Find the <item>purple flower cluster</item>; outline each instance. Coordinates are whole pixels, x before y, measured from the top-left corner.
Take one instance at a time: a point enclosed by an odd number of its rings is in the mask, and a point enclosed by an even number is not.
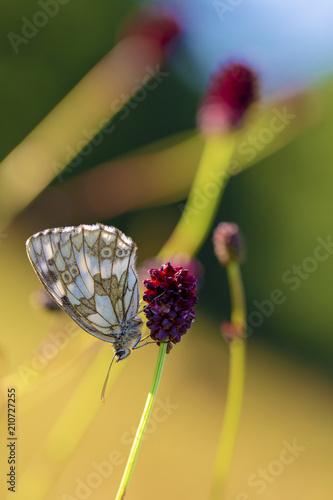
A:
[[[150,269],[151,279],[143,281],[147,289],[144,293],[143,298],[148,304],[145,309],[145,314],[148,320],[147,326],[151,331],[150,335],[153,340],[157,341],[158,345],[162,342],[168,342],[168,347],[167,352],[170,352],[172,345],[178,343],[191,325],[194,320],[195,314],[193,307],[197,302],[197,297],[194,293],[196,286],[196,278],[187,270],[180,267],[173,267],[169,262],[158,269]]]

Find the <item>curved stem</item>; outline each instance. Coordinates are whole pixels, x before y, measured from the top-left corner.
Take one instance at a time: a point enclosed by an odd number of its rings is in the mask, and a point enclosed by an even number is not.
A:
[[[228,476],[229,474],[239,423],[242,402],[244,381],[245,353],[245,341],[241,339],[234,339],[230,345],[230,358],[229,381],[227,397],[227,401],[222,429],[214,471],[211,500],[216,500],[224,498]]]
[[[229,175],[228,170],[231,157],[234,149],[235,141],[233,136],[230,134],[226,136],[214,136],[207,138],[198,169],[180,219],[172,234],[159,254],[162,258],[166,258],[173,254],[181,252],[193,257],[198,251],[203,243],[210,229],[221,199],[226,181]]]
[[[245,373],[245,362],[246,346],[244,338],[235,338],[230,343],[230,357],[229,378],[226,407],[218,449],[214,470],[213,477],[211,500],[220,500],[225,497],[227,482],[231,466],[232,460],[239,424],[242,404]],[[240,328],[240,331],[245,333],[246,321],[246,313],[245,300],[241,275],[238,263],[231,263],[227,268],[230,289],[231,293],[232,309],[231,318],[233,323]]]
[[[138,454],[150,415],[153,407],[162,371],[166,353],[167,343],[162,343],[159,348],[159,352],[151,387],[140,422],[131,450],[119,489],[115,500],[122,500],[125,496]]]

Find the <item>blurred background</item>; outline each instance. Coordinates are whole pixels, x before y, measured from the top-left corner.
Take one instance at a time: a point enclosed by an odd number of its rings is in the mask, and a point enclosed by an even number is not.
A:
[[[249,315],[253,318],[253,331],[249,337],[245,399],[228,492],[230,500],[271,499],[332,499],[332,389],[333,319],[331,275],[333,271],[331,187],[333,183],[331,140],[333,132],[333,6],[328,0],[291,2],[175,0],[158,3],[177,19],[183,33],[162,55],[156,49],[127,61],[122,51],[112,61],[112,71],[86,89],[86,101],[67,100],[66,110],[75,127],[85,105],[95,110],[113,97],[98,120],[111,128],[78,155],[71,153],[74,142],[63,143],[64,156],[73,160],[65,170],[56,169],[65,162],[42,163],[43,154],[21,142],[98,62],[114,50],[126,23],[138,10],[139,2],[18,1],[3,7],[1,19],[1,63],[0,208],[1,324],[0,345],[2,404],[6,410],[7,387],[17,388],[17,499],[107,499],[115,496],[150,384],[158,351],[153,345],[133,353],[128,360],[113,367],[106,404],[100,404],[100,392],[111,355],[110,347],[78,330],[65,313],[43,309],[39,283],[25,255],[25,240],[37,231],[51,227],[100,222],[116,226],[134,239],[139,249],[138,265],[155,256],[172,232],[180,216],[200,158],[203,140],[195,131],[197,106],[212,73],[223,63],[235,60],[250,64],[260,75],[263,104],[283,113],[285,98],[297,127],[286,127],[281,145],[277,136],[267,145],[255,135],[254,158],[250,163],[239,148],[238,155],[249,167],[229,180],[214,225],[223,220],[237,222],[245,235],[247,256],[243,269]],[[154,413],[129,488],[127,499],[207,498],[225,403],[228,369],[228,347],[220,335],[220,322],[229,318],[229,297],[225,273],[213,256],[211,233],[197,256],[204,269],[196,312],[197,319],[186,337],[167,357]],[[8,472],[5,432],[0,441],[1,470]],[[279,289],[286,300],[273,307],[268,304],[274,290]],[[1,499],[10,495],[3,474],[0,481]],[[135,94],[151,75],[157,85]],[[13,150],[22,144],[20,160],[12,168]],[[87,126],[82,114],[81,136],[97,127]],[[42,129],[34,135],[35,145],[44,144]],[[289,450],[289,463],[281,461],[285,449]],[[68,122],[58,121],[59,136]],[[114,101],[117,114],[111,117],[110,102]],[[6,432],[7,411],[1,417]]]

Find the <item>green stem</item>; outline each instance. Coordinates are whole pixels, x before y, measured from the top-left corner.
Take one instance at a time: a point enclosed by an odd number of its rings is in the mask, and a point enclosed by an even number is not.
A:
[[[213,479],[211,500],[220,500],[225,498],[227,482],[231,466],[236,440],[241,412],[245,374],[245,364],[246,344],[244,338],[235,338],[230,343],[230,357],[229,378],[226,407],[214,470]],[[246,314],[245,301],[241,276],[239,265],[236,263],[231,263],[227,268],[230,289],[231,293],[232,309],[231,317],[232,321],[236,326],[240,327],[240,331],[245,333],[246,321]]]
[[[198,170],[191,189],[185,208],[179,221],[169,240],[159,252],[158,256],[164,258],[180,252],[186,253],[190,257],[195,255],[205,239],[209,231],[218,207],[228,175],[228,167],[235,143],[232,135],[226,136],[215,136],[207,139]],[[159,354],[150,392],[139,425],[125,470],[117,495],[115,500],[123,500],[130,480],[156,395],[166,353],[167,343],[162,343],[160,347]]]
[[[245,360],[245,341],[240,339],[234,339],[230,345],[230,359],[229,382],[226,407],[221,435],[218,449],[213,478],[213,484],[211,500],[216,500],[224,498],[234,449],[236,440],[241,410],[243,392]]]
[[[227,272],[230,291],[231,297],[231,322],[237,326],[241,328],[245,329],[246,325],[246,309],[244,289],[241,274],[240,268],[239,264],[235,262],[231,262],[227,267]]]
[[[167,343],[161,343],[159,350],[159,352],[151,387],[140,422],[131,450],[123,476],[116,498],[116,500],[122,500],[125,496],[129,483],[135,464],[142,441],[149,418],[153,407],[162,371],[166,353]]]
[[[162,249],[159,254],[160,257],[167,258],[176,253],[186,253],[189,257],[193,257],[197,253],[204,241],[210,229],[221,199],[225,184],[229,174],[228,170],[235,143],[235,138],[231,134],[226,136],[213,136],[207,138],[198,169],[194,180],[185,206],[180,219],[171,236]]]

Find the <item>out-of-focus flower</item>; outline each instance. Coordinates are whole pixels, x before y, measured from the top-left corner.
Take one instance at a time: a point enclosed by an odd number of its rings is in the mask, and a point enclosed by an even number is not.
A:
[[[221,323],[221,331],[222,335],[226,340],[231,341],[235,339],[240,339],[244,338],[245,334],[244,330],[242,329],[240,325],[237,325],[231,322],[225,322]]]
[[[33,307],[37,309],[45,309],[49,311],[57,311],[61,312],[61,309],[48,293],[47,293],[42,287],[31,294],[30,298],[30,302]]]
[[[232,63],[217,72],[213,77],[204,97],[198,112],[197,117],[198,126],[203,133],[208,135],[227,132],[240,125],[245,113],[249,107],[258,98],[258,80],[256,75],[253,70],[242,64]]]
[[[226,222],[221,222],[214,231],[213,238],[214,250],[217,258],[222,266],[226,266],[233,262],[243,262],[245,255],[245,251],[243,239],[241,232],[237,224]]]
[[[150,335],[153,340],[157,341],[158,345],[162,342],[168,342],[168,347],[167,352],[170,352],[172,345],[178,343],[191,325],[194,320],[195,314],[193,307],[197,302],[197,297],[194,293],[196,286],[196,278],[187,271],[181,267],[173,267],[169,262],[158,269],[150,269],[151,279],[143,281],[147,289],[142,297],[148,304],[145,309],[145,314],[148,320],[147,326],[151,331]]]
[[[151,8],[149,9],[144,9],[138,14],[130,19],[122,32],[122,36],[133,36],[131,35],[145,36],[150,39],[150,42],[156,45],[163,51],[179,37],[181,30],[179,25],[176,20],[163,10],[158,8]]]

